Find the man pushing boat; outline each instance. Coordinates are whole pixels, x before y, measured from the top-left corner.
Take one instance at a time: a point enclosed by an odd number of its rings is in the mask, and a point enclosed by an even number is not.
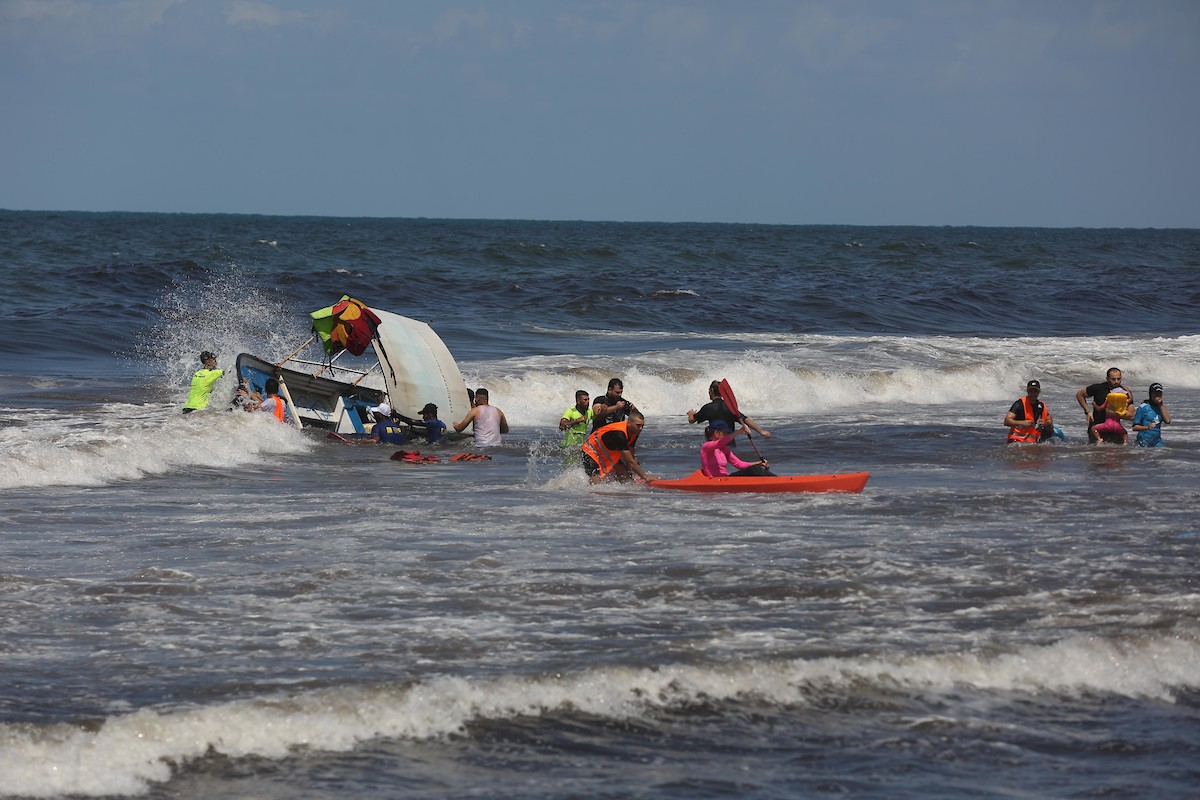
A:
[[[647,484],[655,479],[646,474],[636,459],[634,452],[637,439],[645,425],[645,418],[641,412],[635,409],[629,411],[625,420],[608,424],[595,430],[581,446],[583,467],[591,483],[599,483],[606,480],[628,481],[633,474]]]

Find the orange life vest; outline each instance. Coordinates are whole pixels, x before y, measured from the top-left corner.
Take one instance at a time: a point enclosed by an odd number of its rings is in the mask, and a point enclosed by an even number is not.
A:
[[[593,432],[581,446],[582,452],[594,460],[599,467],[599,473],[601,477],[607,477],[612,471],[620,460],[622,451],[614,451],[607,448],[602,441],[602,436],[606,433],[614,431],[620,431],[626,434],[629,450],[633,447],[637,437],[636,433],[630,438],[627,420],[606,425]]]
[[[1023,396],[1021,400],[1023,404],[1024,419],[1034,420],[1035,424],[1028,427],[1015,427],[1010,429],[1007,441],[1021,443],[1038,443],[1041,438],[1041,431],[1038,423],[1044,422],[1048,417],[1045,405],[1041,406],[1041,419],[1035,419],[1033,408],[1028,396]]]
[[[285,418],[285,412],[284,401],[277,395],[271,395],[268,397],[273,398],[276,402],[273,411],[275,417],[281,422],[283,422]]]

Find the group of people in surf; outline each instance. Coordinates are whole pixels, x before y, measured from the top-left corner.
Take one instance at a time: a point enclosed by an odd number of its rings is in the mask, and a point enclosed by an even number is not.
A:
[[[395,411],[386,401],[366,409],[374,421],[368,436],[353,441],[365,444],[402,444],[419,437],[431,443],[439,442],[449,427],[438,418],[438,406],[428,402],[419,412],[420,419],[408,417]],[[472,426],[475,445],[483,447],[500,445],[502,434],[508,433],[508,423],[503,411],[489,404],[489,391],[482,387],[470,392],[471,410],[453,428],[461,433],[468,425]],[[265,381],[262,394],[256,393],[245,379],[241,379],[230,406],[249,412],[260,411],[270,413],[282,422],[293,420],[281,395],[280,380],[272,378]],[[182,409],[184,414],[208,408],[214,385],[224,376],[224,370],[218,368],[215,353],[204,351],[198,356],[202,366],[192,376],[188,396]]]
[[[421,419],[412,418],[396,412],[388,403],[384,402],[368,409],[375,421],[369,437],[357,441],[364,443],[404,444],[418,437],[432,444],[440,442],[449,429],[446,423],[438,419],[438,406],[428,402],[419,412]],[[504,411],[490,404],[489,391],[481,387],[470,392],[471,408],[461,421],[453,423],[454,432],[461,433],[468,425],[472,426],[474,445],[481,447],[493,447],[502,444],[502,435],[508,433],[509,428]]]
[[[573,454],[578,451],[580,463],[592,484],[607,480],[627,481],[636,478],[647,483],[656,479],[644,471],[636,457],[636,442],[645,425],[645,416],[623,394],[623,380],[612,377],[604,395],[592,402],[586,389],[575,391],[575,404],[564,410],[558,426],[563,433],[562,447]],[[701,470],[707,477],[750,477],[773,476],[766,459],[760,456],[757,462],[745,462],[731,449],[736,435],[743,434],[749,438],[751,430],[766,438],[772,436],[752,420],[734,409],[722,394],[722,381],[713,381],[709,387],[709,402],[697,410],[692,408],[687,414],[690,424],[705,422],[705,441],[700,448]]]
[[[280,383],[274,379],[270,379],[265,382],[262,394],[254,392],[245,380],[240,381],[232,401],[232,406],[247,411],[261,411],[272,415],[281,422],[290,421],[285,402],[280,396]],[[202,367],[194,373],[190,383],[188,395],[181,413],[186,414],[207,408],[214,385],[223,377],[225,370],[218,368],[216,355],[209,351],[203,351],[199,356]]]
[[[1090,443],[1128,444],[1129,435],[1121,420],[1129,420],[1138,446],[1152,447],[1163,446],[1161,428],[1172,421],[1163,399],[1163,385],[1157,382],[1150,384],[1147,399],[1135,408],[1133,393],[1122,384],[1122,371],[1113,366],[1106,372],[1106,380],[1080,388],[1076,394],[1076,399],[1087,419],[1087,434]],[[1045,403],[1040,400],[1041,385],[1037,379],[1027,382],[1026,395],[1014,402],[1005,416],[1004,423],[1009,429],[1007,441],[1011,443],[1038,443],[1065,438],[1060,428],[1056,427]]]
[[[591,482],[638,479],[647,483],[655,479],[646,473],[636,458],[636,444],[645,424],[645,416],[624,395],[623,380],[612,377],[604,394],[593,402],[586,390],[575,391],[575,404],[564,410],[559,421],[563,449],[579,452],[579,460]],[[1134,408],[1132,392],[1122,384],[1122,371],[1114,366],[1107,371],[1105,381],[1079,388],[1075,398],[1086,415],[1088,442],[1127,445],[1129,436],[1121,420],[1130,420],[1137,446],[1163,446],[1161,428],[1172,421],[1163,399],[1163,384],[1151,383],[1146,400]],[[686,413],[690,424],[705,422],[705,440],[700,449],[701,471],[708,477],[772,477],[766,458],[753,462],[743,460],[731,449],[736,436],[754,432],[767,439],[772,435],[742,413],[723,394],[726,383],[714,380],[708,388],[709,402]],[[359,442],[402,444],[418,435],[431,443],[439,442],[449,427],[439,419],[437,406],[429,402],[419,412],[421,420],[397,414],[386,401],[368,409],[376,421],[369,435]],[[1004,417],[1008,443],[1041,443],[1066,438],[1040,397],[1041,383],[1035,379],[1027,381],[1026,394],[1014,402]],[[490,404],[488,389],[480,387],[472,393],[470,411],[452,427],[459,433],[471,425],[475,446],[497,447],[509,429],[504,411]],[[268,412],[282,422],[289,420],[278,380],[268,379],[260,396],[241,380],[233,404],[247,411]],[[201,368],[193,374],[183,414],[206,408],[214,385],[224,375],[213,352],[200,353]]]

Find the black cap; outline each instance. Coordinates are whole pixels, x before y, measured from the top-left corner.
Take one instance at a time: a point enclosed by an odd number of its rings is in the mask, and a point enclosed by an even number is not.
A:
[[[426,414],[437,415],[437,406],[431,403],[427,403],[420,411],[419,413],[423,415]]]
[[[1040,389],[1040,384],[1038,380],[1030,380],[1027,384],[1027,388],[1033,388],[1035,387]]]
[[[1163,393],[1163,387],[1161,383],[1155,383],[1151,384],[1149,388],[1149,394],[1153,395],[1157,393]]]

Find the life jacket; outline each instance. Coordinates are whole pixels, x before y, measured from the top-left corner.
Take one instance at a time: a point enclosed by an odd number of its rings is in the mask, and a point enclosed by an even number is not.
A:
[[[1031,402],[1028,396],[1023,396],[1021,400],[1023,405],[1024,418],[1035,422],[1034,426],[1010,428],[1007,441],[1011,443],[1038,443],[1041,438],[1041,431],[1038,423],[1044,422],[1048,417],[1045,405],[1041,405],[1041,415],[1040,419],[1035,418]]]
[[[429,455],[423,455],[418,451],[413,451],[397,450],[389,459],[406,463],[431,463],[440,461],[437,456]]]
[[[602,439],[603,435],[612,431],[620,431],[626,434],[629,450],[633,447],[637,438],[636,433],[630,438],[627,420],[606,425],[598,429],[591,434],[581,447],[582,452],[594,460],[599,467],[599,475],[606,478],[612,471],[620,460],[622,451],[613,451],[604,446]]]
[[[1129,408],[1130,396],[1125,392],[1118,389],[1107,394],[1104,405],[1107,415],[1128,419],[1132,417]]]
[[[284,401],[277,395],[269,395],[269,398],[273,398],[276,402],[273,411],[274,415],[279,422],[284,422],[285,416],[285,408]]]

